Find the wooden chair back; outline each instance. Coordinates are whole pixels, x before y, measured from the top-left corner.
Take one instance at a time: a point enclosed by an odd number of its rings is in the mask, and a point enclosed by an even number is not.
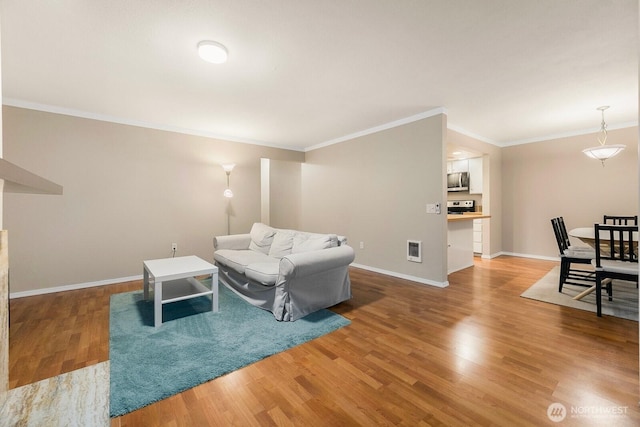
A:
[[[561,216],[556,218],[551,218],[551,225],[553,228],[553,233],[556,237],[556,242],[558,245],[558,249],[561,256],[569,246],[567,241],[564,237],[562,231],[562,227],[564,223]]]
[[[550,220],[553,228],[560,255],[564,254],[566,249],[568,249],[570,245],[570,241],[568,235],[564,222],[563,217],[557,217]]]
[[[603,224],[624,225],[638,225],[638,215],[632,216],[627,216],[607,215],[603,215]]]
[[[612,260],[638,263],[637,242],[634,238],[634,233],[638,232],[638,225],[621,225],[599,224],[594,224],[596,260],[596,268],[602,267],[601,260],[607,259]]]

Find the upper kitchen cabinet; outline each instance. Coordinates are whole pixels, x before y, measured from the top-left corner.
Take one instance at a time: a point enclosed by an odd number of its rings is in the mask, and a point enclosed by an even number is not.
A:
[[[448,161],[447,164],[447,173],[468,172],[469,172],[469,164],[467,159],[463,159],[465,160],[458,160]]]
[[[468,159],[469,185],[469,194],[483,194],[483,160],[481,156],[476,158]]]

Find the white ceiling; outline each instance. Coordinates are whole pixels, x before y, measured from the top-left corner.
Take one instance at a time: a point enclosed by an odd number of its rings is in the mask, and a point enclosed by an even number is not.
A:
[[[2,79],[4,103],[47,110],[302,150],[441,107],[447,112],[450,127],[500,145],[529,141],[549,136],[598,129],[601,118],[597,106],[611,105],[605,116],[610,129],[638,123],[638,0],[324,0],[225,0],[104,0],[1,0]],[[197,57],[196,44],[204,39],[219,41],[229,49],[229,61],[223,65],[208,64]]]

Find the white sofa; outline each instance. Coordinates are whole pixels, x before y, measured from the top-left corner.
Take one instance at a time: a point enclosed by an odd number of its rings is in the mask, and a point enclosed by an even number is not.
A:
[[[214,237],[214,261],[219,270],[219,281],[253,305],[272,312],[278,321],[294,321],[320,309],[329,307],[351,298],[351,291],[348,267],[355,257],[353,248],[346,244],[346,239],[333,234],[319,234],[273,228],[261,223],[255,223],[249,234],[243,234]]]

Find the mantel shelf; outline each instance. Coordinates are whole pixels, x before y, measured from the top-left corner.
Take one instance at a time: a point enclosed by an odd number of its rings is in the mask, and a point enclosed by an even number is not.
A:
[[[57,184],[39,176],[8,161],[4,159],[0,158],[0,179],[4,180],[3,192],[8,193],[23,193],[38,194],[63,195],[63,187]]]

